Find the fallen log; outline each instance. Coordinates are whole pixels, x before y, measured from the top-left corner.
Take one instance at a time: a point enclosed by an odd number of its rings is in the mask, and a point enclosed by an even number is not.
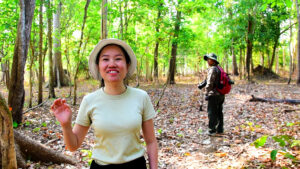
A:
[[[25,154],[25,157],[31,156],[31,160],[45,162],[51,162],[57,164],[65,163],[74,165],[76,164],[75,160],[68,157],[59,152],[55,151],[32,139],[28,137],[23,135],[16,131],[14,131],[14,136],[16,144],[18,144],[22,153]]]
[[[27,168],[26,163],[26,161],[29,157],[31,161],[37,161],[44,162],[48,163],[51,162],[55,164],[59,164],[64,163],[74,165],[76,164],[76,160],[66,156],[63,154],[47,147],[44,145],[30,138],[19,133],[18,131],[14,130],[14,136],[16,152],[17,164],[18,168]],[[0,169],[2,161],[0,158]],[[0,151],[0,157],[2,156]]]
[[[27,168],[26,161],[28,159],[35,161],[47,162],[47,163],[51,162],[57,164],[65,163],[75,165],[77,161],[63,154],[46,147],[46,146],[24,135],[13,129],[12,124],[12,120],[11,115],[4,98],[0,95],[0,152],[0,169],[3,168],[13,169],[18,168]]]
[[[300,100],[290,99],[283,99],[267,98],[262,98],[256,97],[252,95],[251,94],[252,98],[248,101],[253,102],[263,102],[278,103],[283,103],[296,104],[300,104]]]

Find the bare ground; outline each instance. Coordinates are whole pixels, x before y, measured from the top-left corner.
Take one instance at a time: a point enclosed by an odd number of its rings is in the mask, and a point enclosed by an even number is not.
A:
[[[290,144],[282,148],[272,140],[271,136],[280,135],[287,135],[291,137],[295,140],[300,140],[300,105],[294,105],[282,103],[273,103],[251,102],[248,101],[251,95],[266,98],[291,99],[300,99],[300,87],[278,83],[265,82],[261,84],[248,84],[241,81],[234,85],[230,94],[226,95],[224,106],[224,122],[225,134],[217,137],[210,137],[206,135],[208,120],[206,110],[206,102],[204,102],[204,111],[199,111],[199,107],[203,97],[201,91],[197,89],[195,80],[185,82],[167,87],[164,95],[160,101],[158,109],[158,113],[154,120],[156,133],[159,145],[159,168],[177,169],[222,168],[299,168],[300,155],[299,146],[290,147]],[[66,150],[64,145],[61,131],[61,127],[49,110],[49,108],[54,99],[47,101],[43,106],[35,109],[24,114],[24,122],[16,129],[29,136],[52,148],[78,160],[78,162],[76,166],[62,164],[60,165],[48,163],[39,163],[28,161],[29,168],[89,168],[90,154],[90,150],[94,143],[93,138],[93,131],[90,130],[83,144],[80,149],[73,153]],[[76,106],[72,106],[73,113],[73,120],[75,120],[82,97],[98,88],[98,84],[93,81],[82,81],[79,86],[78,93],[79,98]],[[144,84],[140,87],[147,91],[155,105],[162,92],[162,87]],[[275,163],[270,158],[270,153],[273,149],[284,150],[296,157],[295,161],[285,157],[278,152]],[[254,141],[264,135],[269,135],[268,139],[265,146],[258,149],[251,145]],[[67,98],[69,92],[69,88],[56,89],[56,96],[65,98],[70,105],[72,102],[72,98]],[[0,90],[0,92],[7,97],[7,92],[2,84]],[[47,100],[48,90],[44,89],[44,100]],[[28,109],[26,104],[24,110]]]

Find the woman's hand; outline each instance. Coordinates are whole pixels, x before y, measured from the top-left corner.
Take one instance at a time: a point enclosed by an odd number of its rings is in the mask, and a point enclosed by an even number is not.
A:
[[[60,123],[62,126],[71,125],[72,116],[72,112],[68,104],[66,104],[66,100],[64,99],[60,99],[60,98],[55,100],[51,107],[51,110],[54,114],[56,118]]]

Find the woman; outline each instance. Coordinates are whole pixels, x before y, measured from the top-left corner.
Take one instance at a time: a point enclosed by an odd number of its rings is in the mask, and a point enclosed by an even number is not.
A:
[[[136,66],[136,58],[130,46],[121,40],[113,39],[105,39],[98,43],[90,55],[89,60],[89,68],[92,75],[95,79],[102,81],[102,87],[94,92],[89,94],[83,98],[74,127],[71,127],[71,119],[72,115],[70,107],[67,105],[65,100],[59,99],[55,100],[51,108],[62,127],[65,145],[70,151],[74,151],[78,149],[82,143],[91,125],[94,129],[95,143],[93,151],[91,168],[115,168],[146,169],[146,164],[144,156],[144,150],[141,144],[140,135],[140,130],[142,129],[144,139],[146,143],[149,162],[151,169],[156,169],[158,165],[158,156],[157,143],[154,130],[153,119],[156,114],[149,97],[145,91],[127,86],[123,83],[125,79],[134,73]]]

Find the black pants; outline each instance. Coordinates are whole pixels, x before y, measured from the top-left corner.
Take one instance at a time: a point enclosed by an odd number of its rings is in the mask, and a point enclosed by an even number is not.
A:
[[[223,128],[223,111],[222,113],[223,108],[223,104],[225,99],[225,95],[217,95],[215,96],[210,96],[208,101],[208,105],[207,109],[209,121],[209,132],[212,133],[218,132],[219,133],[223,133],[224,129]]]
[[[105,165],[101,165],[97,164],[93,159],[91,166],[90,167],[90,169],[147,169],[146,165],[146,161],[143,155],[142,157],[141,157],[129,162],[121,164],[115,164]]]

